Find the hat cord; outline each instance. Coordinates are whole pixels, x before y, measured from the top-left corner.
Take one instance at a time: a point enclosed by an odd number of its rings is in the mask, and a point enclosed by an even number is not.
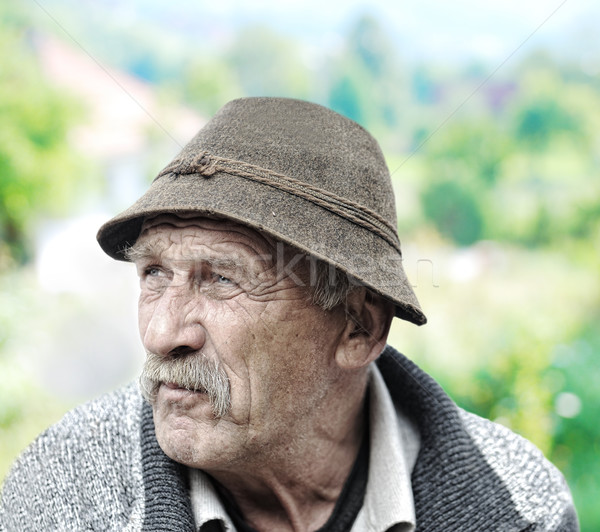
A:
[[[176,159],[159,173],[155,180],[172,173],[176,178],[182,175],[198,174],[208,178],[218,171],[245,178],[250,179],[300,197],[324,208],[378,235],[401,254],[400,244],[395,227],[377,213],[360,204],[337,195],[331,192],[291,177],[244,162],[216,156],[204,152],[192,160],[185,158]]]

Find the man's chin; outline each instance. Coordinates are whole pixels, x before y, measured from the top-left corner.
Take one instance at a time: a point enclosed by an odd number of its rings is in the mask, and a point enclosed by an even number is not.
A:
[[[156,423],[156,436],[159,446],[168,457],[177,462],[192,467],[197,467],[199,455],[200,455],[199,448],[201,445],[191,423],[186,426],[185,423],[179,423],[179,427],[176,429],[170,426],[166,426],[160,423]]]
[[[153,413],[156,437],[159,445],[165,454],[174,461],[193,468],[205,469],[221,463],[222,457],[222,449],[227,446],[229,435],[226,429],[220,419],[214,417],[210,403],[207,398],[198,398],[194,392],[172,392],[164,393],[159,391],[157,398],[153,406]]]

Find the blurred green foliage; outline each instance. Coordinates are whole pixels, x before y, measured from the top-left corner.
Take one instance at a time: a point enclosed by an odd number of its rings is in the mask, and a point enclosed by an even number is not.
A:
[[[0,33],[0,58],[1,72],[0,95],[0,221],[0,271],[13,262],[22,263],[28,258],[31,226],[32,222],[45,214],[63,214],[69,203],[81,193],[85,180],[79,173],[78,159],[67,142],[68,132],[82,111],[74,99],[66,97],[50,85],[44,76],[34,54],[33,37],[29,32],[26,17],[10,2],[2,5],[0,15],[3,22]]]
[[[268,27],[248,27],[219,51],[195,54],[195,48],[175,45],[163,29],[104,25],[81,19],[80,29],[97,56],[107,61],[116,53],[115,64],[177,93],[190,105],[209,115],[231,98],[247,95],[276,95],[306,98],[326,104],[358,121],[374,133],[388,155],[398,198],[402,242],[418,242],[426,249],[441,249],[445,262],[470,254],[489,268],[465,284],[444,276],[431,296],[419,285],[431,323],[421,331],[404,331],[392,340],[435,376],[462,407],[503,423],[534,441],[564,472],[573,491],[584,532],[600,530],[600,460],[600,370],[598,365],[600,304],[600,180],[597,150],[600,121],[600,82],[593,76],[538,52],[516,58],[488,81],[489,67],[468,64],[461,72],[439,65],[405,64],[379,20],[367,14],[357,19],[340,47],[315,59],[308,57],[297,42]],[[39,213],[63,206],[74,191],[74,161],[66,140],[76,114],[76,102],[47,85],[37,66],[26,23],[16,15],[16,4],[5,4],[0,34],[2,75],[0,90],[0,232],[3,256],[22,262],[27,258],[29,221]],[[0,313],[0,363],[16,385],[0,391],[0,434],[3,440],[19,433],[34,417],[27,399],[30,387],[3,350],[8,338],[18,339],[15,314]],[[10,281],[4,272],[2,309],[22,296],[22,284]],[[26,430],[21,446],[32,436]]]
[[[408,97],[406,85],[395,49],[383,28],[377,19],[368,15],[362,15],[350,29],[344,46],[327,70],[331,73],[325,81],[328,86],[326,104],[331,108],[368,127],[370,131],[377,135],[385,131],[389,132],[398,125],[403,115],[403,109]]]
[[[600,523],[600,509],[596,501],[600,500],[600,494],[598,456],[600,456],[600,442],[598,424],[600,417],[600,402],[598,398],[598,384],[600,380],[600,368],[598,362],[598,354],[600,350],[600,331],[597,326],[600,321],[600,314],[596,313],[583,323],[579,332],[566,344],[558,346],[554,351],[551,365],[545,370],[546,374],[558,379],[561,391],[576,393],[581,402],[581,413],[571,418],[558,417],[554,421],[552,458],[568,477],[577,480],[572,489],[583,521],[591,529],[590,525]]]
[[[483,232],[483,217],[476,194],[469,189],[451,180],[433,182],[424,192],[422,198],[424,212],[425,216],[435,224],[441,235],[451,239],[459,245],[464,246],[472,244],[481,239]]]

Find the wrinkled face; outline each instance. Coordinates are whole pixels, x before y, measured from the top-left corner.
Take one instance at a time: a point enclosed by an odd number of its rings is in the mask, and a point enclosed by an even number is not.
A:
[[[299,277],[277,261],[275,243],[257,232],[232,222],[207,219],[162,216],[146,224],[132,254],[140,279],[139,324],[142,341],[156,367],[162,362],[185,361],[179,373],[154,371],[157,381],[152,401],[158,442],[167,455],[177,461],[209,471],[227,470],[250,460],[260,461],[262,455],[289,445],[306,433],[307,427],[325,407],[323,399],[339,373],[333,356],[345,323],[343,311],[323,311],[310,302],[306,286],[299,286]],[[220,375],[224,378],[214,385],[229,388],[228,404],[219,412],[206,391]],[[193,371],[202,373],[213,371],[213,377],[186,376]]]

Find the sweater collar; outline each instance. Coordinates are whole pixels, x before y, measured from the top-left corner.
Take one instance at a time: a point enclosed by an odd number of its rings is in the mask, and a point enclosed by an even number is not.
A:
[[[412,477],[412,483],[417,521],[417,531],[476,530],[514,531],[526,528],[528,524],[516,510],[509,491],[487,462],[461,421],[458,407],[431,377],[394,349],[388,346],[376,362],[395,403],[401,405],[417,424],[421,438],[421,446]]]

